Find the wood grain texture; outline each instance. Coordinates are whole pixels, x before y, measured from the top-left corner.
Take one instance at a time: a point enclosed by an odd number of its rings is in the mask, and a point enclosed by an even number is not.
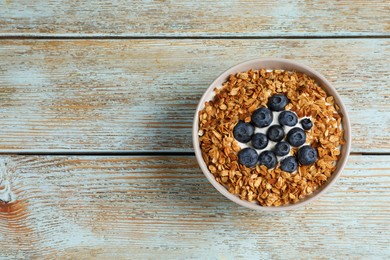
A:
[[[52,259],[60,256],[69,259],[95,256],[100,258],[139,259],[149,258],[153,255],[165,258],[230,259],[250,259],[269,258],[298,259],[312,257],[323,259],[388,259],[390,255],[388,248],[390,240],[390,164],[390,156],[359,156],[353,155],[341,177],[333,188],[326,194],[310,205],[294,211],[277,213],[262,213],[249,210],[236,205],[219,194],[207,181],[198,167],[195,158],[191,156],[140,157],[48,156],[1,156],[0,167],[3,182],[8,181],[13,201],[7,204],[0,204],[0,257],[36,258],[41,257]]]
[[[258,57],[279,57],[295,59],[313,67],[331,81],[342,96],[351,117],[353,141],[352,152],[390,152],[390,104],[389,79],[390,41],[386,39],[344,39],[286,40],[154,40],[0,40],[0,151],[6,152],[29,151],[161,151],[192,152],[191,133],[192,121],[197,103],[203,93],[214,78],[227,68],[245,60]]]
[[[389,35],[390,29],[390,4],[389,0],[357,1],[353,0],[341,1],[303,1],[283,0],[278,2],[249,0],[201,1],[184,0],[180,1],[163,0],[143,1],[128,1],[122,0],[106,1],[90,0],[92,1],[38,0],[33,2],[26,0],[0,0],[0,35],[7,36],[11,35],[28,36],[81,36],[190,36],[260,36],[340,36]]]

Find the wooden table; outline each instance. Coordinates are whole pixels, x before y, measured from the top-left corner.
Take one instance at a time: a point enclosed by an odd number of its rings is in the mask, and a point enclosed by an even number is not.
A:
[[[0,200],[0,258],[133,259],[269,259],[307,258],[322,259],[390,259],[390,0],[348,1],[189,1],[130,1],[0,0]],[[194,157],[191,140],[191,126],[196,104],[211,81],[228,67],[245,60],[258,57],[277,57],[294,59],[315,68],[334,84],[346,105],[351,117],[353,135],[352,152],[346,168],[336,185],[325,195],[310,205],[295,211],[267,214],[242,208],[227,200],[210,185],[201,172]]]

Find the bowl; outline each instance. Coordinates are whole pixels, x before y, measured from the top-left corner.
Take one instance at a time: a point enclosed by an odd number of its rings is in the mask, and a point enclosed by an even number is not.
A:
[[[275,58],[266,58],[262,59],[255,59],[243,62],[228,69],[215,79],[207,89],[200,100],[197,107],[193,123],[193,142],[196,158],[202,171],[210,183],[223,195],[227,198],[236,203],[247,208],[260,211],[281,211],[293,209],[306,205],[326,192],[337,180],[346,164],[350,152],[351,140],[351,135],[350,124],[347,111],[339,95],[334,87],[319,73],[307,66],[296,62],[292,60]],[[303,73],[313,78],[328,94],[333,96],[336,104],[339,106],[342,117],[342,127],[344,131],[344,137],[345,143],[341,148],[341,153],[340,158],[337,162],[336,169],[328,180],[315,191],[309,195],[295,203],[283,205],[277,207],[273,206],[261,206],[260,204],[242,200],[236,195],[229,192],[224,186],[217,182],[213,175],[209,170],[202,157],[199,141],[198,131],[199,129],[199,113],[204,107],[206,102],[213,98],[215,88],[221,88],[223,83],[228,79],[229,75],[254,69],[263,69],[261,68],[294,71]]]

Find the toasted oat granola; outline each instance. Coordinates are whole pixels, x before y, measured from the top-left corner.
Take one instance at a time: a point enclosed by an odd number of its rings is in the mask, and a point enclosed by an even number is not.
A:
[[[204,108],[199,114],[199,138],[203,159],[216,180],[227,188],[230,193],[238,195],[241,199],[256,202],[263,206],[278,206],[296,202],[310,194],[327,181],[336,167],[336,163],[340,155],[340,145],[344,144],[341,122],[342,118],[339,109],[332,96],[328,96],[324,90],[311,78],[304,74],[296,72],[260,69],[231,75],[221,88],[216,88],[213,100],[206,102]],[[233,129],[240,119],[250,123],[252,112],[262,106],[267,106],[267,100],[271,95],[284,93],[290,101],[285,110],[292,110],[300,117],[311,117],[314,125],[310,132],[307,132],[307,143],[317,149],[319,158],[313,165],[305,166],[299,164],[297,172],[293,173],[284,172],[278,166],[273,169],[268,169],[263,165],[258,165],[252,169],[238,163],[237,153],[241,148],[233,136]],[[292,155],[296,155],[298,148],[292,148]]]

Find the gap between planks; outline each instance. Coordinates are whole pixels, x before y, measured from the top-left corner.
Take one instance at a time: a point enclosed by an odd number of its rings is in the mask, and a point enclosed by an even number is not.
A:
[[[35,156],[33,155],[46,156],[70,156],[74,155],[83,156],[195,156],[195,152],[191,152],[159,151],[137,151],[119,150],[113,151],[115,150],[75,150],[69,151],[59,150],[47,151],[43,151],[35,150],[37,151],[27,150],[26,151],[20,150],[14,151],[0,151],[0,156],[14,155],[18,155],[22,156],[27,155]]]
[[[191,39],[195,40],[200,39],[208,39],[212,40],[223,39],[229,40],[234,39],[254,39],[258,40],[267,39],[304,39],[302,40],[309,39],[390,39],[390,34],[383,35],[377,34],[371,34],[363,35],[359,34],[353,35],[319,35],[311,36],[307,35],[275,36],[270,35],[268,36],[252,36],[238,35],[226,36],[216,35],[194,36],[186,36],[174,35],[160,36],[156,35],[146,36],[124,35],[80,35],[76,34],[62,35],[17,35],[9,34],[11,35],[4,34],[6,35],[0,35],[0,40],[115,40],[150,39],[165,40],[163,39],[172,40],[184,40]]]
[[[83,156],[195,156],[195,152],[185,152],[163,151],[135,151],[119,150],[115,151],[111,150],[94,150],[96,151],[80,150],[66,151],[62,150],[46,151],[41,151],[37,150],[35,151],[31,150],[21,151],[18,150],[14,151],[0,151],[0,156],[14,155],[18,155],[22,156],[27,155],[35,156],[33,155],[44,156],[70,156],[74,155]],[[382,152],[351,152],[350,155],[373,156],[390,156],[390,153]]]

